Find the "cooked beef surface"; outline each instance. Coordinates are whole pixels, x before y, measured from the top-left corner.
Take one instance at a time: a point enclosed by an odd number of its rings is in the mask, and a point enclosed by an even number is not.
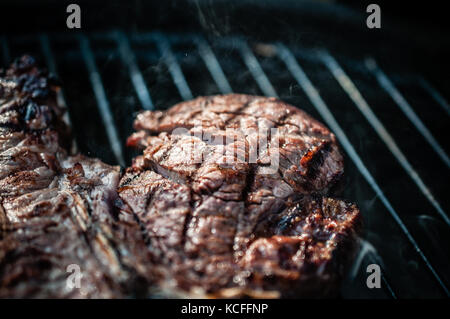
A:
[[[33,58],[24,56],[13,64],[0,79],[0,297],[37,297],[106,298],[138,295],[142,291],[141,287],[150,277],[147,249],[138,224],[133,220],[118,220],[113,204],[117,197],[117,189],[121,169],[81,155],[69,156],[67,150],[70,144],[67,127],[62,120],[64,111],[56,102],[57,85],[43,72],[37,69]],[[71,289],[67,285],[73,270],[69,265],[77,265],[82,275],[80,289]]]
[[[15,61],[0,77],[0,297],[29,297],[108,298],[162,296],[231,297],[330,296],[335,292],[346,265],[355,249],[361,216],[356,205],[327,197],[343,173],[343,161],[333,134],[321,124],[303,112],[276,99],[237,95],[203,97],[176,105],[165,112],[142,112],[135,121],[136,132],[128,140],[128,145],[143,149],[143,154],[134,159],[133,164],[122,173],[119,168],[85,156],[70,154],[71,138],[63,117],[65,110],[56,103],[57,83],[37,67],[31,57],[25,56]],[[67,282],[73,283],[73,264],[82,272],[80,288],[71,288]]]
[[[123,203],[120,214],[136,216],[144,228],[155,263],[154,268],[167,269],[157,284],[168,289],[194,294],[223,297],[250,296],[326,296],[335,292],[345,265],[352,256],[360,223],[360,215],[356,205],[326,197],[343,173],[343,160],[337,146],[335,136],[325,127],[302,111],[277,99],[234,94],[225,96],[203,97],[176,105],[164,112],[142,112],[135,121],[137,132],[128,139],[128,145],[144,149],[143,155],[135,159],[133,164],[122,177],[118,191]],[[273,158],[278,153],[278,162]]]

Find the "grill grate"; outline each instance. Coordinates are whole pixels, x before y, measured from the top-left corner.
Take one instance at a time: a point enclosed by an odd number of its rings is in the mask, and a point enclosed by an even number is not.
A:
[[[199,34],[168,34],[156,32],[127,35],[119,30],[114,32],[70,37],[59,34],[16,37],[12,39],[0,38],[4,60],[8,63],[12,54],[21,54],[24,48],[33,55],[42,56],[50,71],[56,74],[71,64],[72,68],[59,75],[65,84],[58,98],[63,105],[68,104],[79,146],[83,151],[124,166],[134,154],[122,148],[125,139],[131,132],[131,123],[139,103],[142,109],[152,110],[173,104],[174,100],[188,100],[197,95],[238,92],[280,97],[295,105],[310,105],[305,110],[323,121],[336,135],[342,147],[353,164],[347,168],[352,185],[347,191],[346,197],[356,201],[361,207],[370,239],[362,241],[361,252],[343,292],[347,297],[388,297],[419,296],[423,293],[433,296],[450,296],[449,290],[448,257],[441,254],[440,250],[447,251],[445,238],[450,222],[443,205],[438,201],[443,200],[450,162],[445,150],[416,112],[414,107],[395,85],[395,78],[406,78],[424,91],[436,107],[432,113],[445,112],[444,122],[450,113],[450,108],[444,97],[424,79],[414,74],[393,74],[389,76],[377,65],[373,57],[362,61],[344,60],[343,65],[327,51],[275,43],[268,45],[269,51],[262,53],[250,46],[247,40],[237,37],[221,38],[210,42]],[[378,110],[380,102],[389,100],[401,110],[403,118],[411,123],[420,145],[429,144],[432,163],[412,162],[411,148],[399,146],[396,136],[403,134],[391,131]],[[66,92],[72,91],[79,81],[88,82],[106,135],[102,138],[109,143],[109,158],[101,139],[89,132],[79,133],[95,120],[79,121],[88,115],[89,107],[77,99],[66,99]],[[365,264],[379,263],[383,270],[383,292],[372,291],[364,286]],[[364,96],[381,96],[383,90],[387,97],[378,103],[369,102]],[[340,95],[345,107],[338,108],[329,98]],[[371,76],[378,85],[367,89],[364,79]],[[443,176],[434,183],[429,183],[442,166]],[[131,83],[132,88],[120,84],[114,88],[106,82]],[[408,273],[412,273],[417,281],[411,288]],[[113,68],[119,77],[109,76],[106,71]],[[391,179],[382,173],[386,170],[388,175],[395,170],[396,178]],[[392,192],[392,184],[398,184],[400,189]],[[354,105],[361,112],[363,119],[354,110]],[[423,223],[424,218],[431,221],[432,226]],[[290,84],[287,94],[283,81]],[[324,83],[316,80],[323,73]],[[442,187],[443,191],[436,196],[435,191]],[[81,74],[74,74],[73,70],[78,68]],[[378,155],[369,161],[371,153]],[[135,100],[125,100],[132,95]],[[360,138],[357,130],[364,132]],[[283,65],[285,70],[277,71]],[[66,119],[70,123],[69,114]]]
[[[330,71],[358,108],[364,115],[368,121],[411,178],[416,184],[442,217],[446,223],[450,226],[449,220],[446,214],[443,210],[440,205],[435,199],[428,188],[424,183],[401,150],[391,135],[372,110],[359,91],[334,58],[327,53],[322,53],[322,58],[325,64]],[[377,79],[388,92],[396,100],[397,94],[392,94],[397,92],[390,83],[386,76],[379,70],[375,71]],[[369,69],[374,70],[373,65],[376,63],[373,60]],[[417,118],[414,112],[410,108],[410,112]],[[385,88],[389,86],[389,90]]]

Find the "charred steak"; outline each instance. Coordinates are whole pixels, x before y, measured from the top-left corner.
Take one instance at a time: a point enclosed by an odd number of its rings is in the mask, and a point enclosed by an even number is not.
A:
[[[277,99],[233,94],[221,96],[202,97],[176,105],[164,112],[143,112],[136,118],[135,127],[138,131],[128,139],[128,145],[144,149],[143,155],[135,159],[122,178],[118,192],[124,204],[120,213],[136,215],[143,227],[155,259],[155,266],[166,269],[165,275],[159,279],[159,285],[188,293],[224,297],[249,296],[324,296],[334,292],[345,265],[354,250],[361,216],[355,205],[327,197],[328,192],[343,174],[343,159],[338,149],[335,137],[328,129],[302,111]]]
[[[146,247],[139,230],[139,225],[133,221],[120,221],[114,213],[113,204],[117,197],[117,188],[120,176],[119,167],[109,166],[98,160],[79,155],[69,156],[66,151],[70,144],[67,128],[62,119],[64,111],[56,102],[57,84],[42,71],[37,69],[32,57],[24,56],[13,64],[0,79],[0,297],[75,298],[106,298],[138,295],[140,287],[149,276]],[[77,286],[76,271],[83,275]]]
[[[159,293],[172,296],[237,297],[328,296],[334,293],[347,263],[352,257],[360,224],[360,214],[356,205],[327,197],[343,173],[343,162],[333,134],[305,113],[276,99],[237,95],[203,97],[177,105],[165,112],[146,112],[139,114],[134,125],[138,131],[129,138],[128,145],[145,150],[122,175],[119,168],[85,156],[70,154],[71,141],[69,131],[63,120],[64,109],[56,103],[57,83],[36,67],[33,58],[24,55],[0,76],[0,297],[41,297],[98,298],[144,297]],[[83,277],[75,277],[78,270]]]

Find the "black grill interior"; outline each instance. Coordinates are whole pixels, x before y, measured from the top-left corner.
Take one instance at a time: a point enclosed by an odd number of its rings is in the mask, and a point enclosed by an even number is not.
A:
[[[448,211],[450,207],[448,192],[449,165],[445,158],[450,150],[446,131],[449,121],[448,93],[436,88],[440,83],[432,83],[419,72],[379,63],[376,71],[371,70],[365,57],[357,58],[329,48],[325,45],[316,46],[245,39],[238,36],[210,37],[199,32],[132,32],[116,30],[111,32],[75,33],[44,33],[18,36],[6,35],[0,38],[4,65],[13,58],[29,52],[60,78],[78,148],[82,153],[97,157],[111,164],[129,164],[135,153],[124,146],[126,139],[132,132],[133,117],[143,109],[163,109],[192,96],[226,93],[231,88],[233,92],[261,95],[277,95],[282,99],[303,109],[324,123],[336,133],[346,157],[346,184],[342,197],[358,203],[363,214],[365,231],[360,254],[342,288],[342,296],[346,298],[381,298],[444,297],[449,295],[450,278],[449,231]],[[366,266],[372,263],[381,264],[383,272],[382,289],[368,289],[366,285]],[[331,58],[346,77],[339,77],[326,61],[324,54]],[[412,121],[402,109],[403,102],[417,119]],[[122,150],[113,147],[112,134],[117,134]],[[379,69],[388,78],[389,85],[377,78]],[[113,124],[105,124],[107,113],[112,116]],[[354,92],[345,87],[349,80],[354,86]],[[440,156],[436,150],[436,145],[442,148]],[[430,134],[425,136],[418,125]]]

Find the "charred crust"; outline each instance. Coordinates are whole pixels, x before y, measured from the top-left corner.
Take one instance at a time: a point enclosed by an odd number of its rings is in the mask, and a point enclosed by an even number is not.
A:
[[[136,160],[136,166],[154,173],[151,178],[144,180],[124,178],[121,185],[131,185],[141,190],[148,185],[156,185],[162,181],[175,188],[181,182],[187,189],[181,191],[189,195],[188,212],[180,223],[181,243],[173,247],[163,238],[153,239],[153,246],[171,256],[170,264],[164,259],[156,259],[157,267],[165,267],[168,273],[160,278],[160,284],[175,282],[175,289],[187,290],[194,285],[204,290],[206,295],[220,296],[228,289],[238,289],[240,297],[252,295],[252,291],[275,291],[282,296],[328,296],[334,293],[343,274],[341,267],[346,258],[351,259],[351,253],[345,251],[352,249],[359,231],[358,221],[360,214],[355,205],[325,197],[336,187],[343,174],[343,162],[333,134],[321,124],[303,112],[278,100],[240,95],[225,95],[212,97],[203,97],[176,105],[167,111],[146,112],[139,114],[134,127],[140,130],[129,139],[129,146],[140,146],[156,142],[144,149],[143,160]],[[259,158],[257,162],[244,165],[215,166],[208,162],[211,152],[218,145],[198,139],[208,151],[200,164],[187,161],[186,165],[176,162],[180,141],[169,133],[176,128],[194,129],[201,124],[211,131],[221,135],[228,126],[245,135],[245,151],[249,150],[248,136],[242,123],[256,126],[270,124],[279,130],[282,138],[281,148],[291,147],[284,155],[284,166],[266,176],[260,170],[270,166]],[[126,200],[139,200],[139,196],[124,192],[119,195]],[[172,218],[161,216],[159,222],[174,226]],[[154,226],[155,221],[143,221],[146,225],[145,231]],[[181,203],[170,203],[171,207],[182,209]],[[296,262],[291,260],[296,254],[303,257]],[[154,203],[164,204],[165,199],[158,198]],[[204,185],[197,190],[199,179]],[[245,152],[245,161],[249,160],[249,154]],[[324,275],[317,275],[320,268]],[[220,278],[215,277],[224,270]],[[239,200],[233,193],[239,194]]]

